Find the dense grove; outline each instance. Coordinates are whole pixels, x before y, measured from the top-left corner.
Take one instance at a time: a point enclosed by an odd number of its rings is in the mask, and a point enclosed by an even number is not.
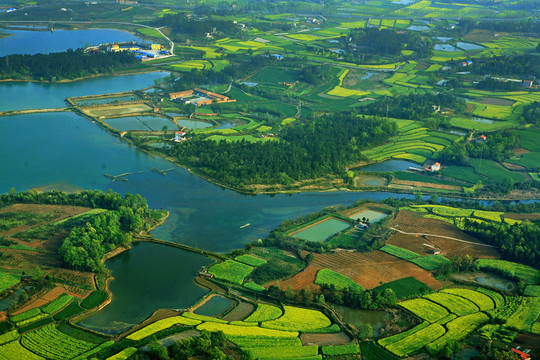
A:
[[[495,245],[499,247],[502,255],[511,260],[529,265],[535,267],[540,267],[540,244],[537,242],[540,237],[540,228],[537,224],[526,221],[512,225],[505,223],[479,222],[471,221],[465,218],[465,230],[469,232],[479,239],[487,243]]]
[[[387,54],[398,55],[401,51],[405,49],[414,51],[423,58],[431,53],[431,41],[427,38],[422,38],[418,33],[414,32],[401,33],[393,29],[384,29],[380,30],[374,27],[373,28],[359,29],[352,30],[349,36],[343,36],[340,40],[345,46],[346,50],[353,50],[362,53]]]
[[[431,94],[417,95],[409,95],[394,97],[384,97],[359,109],[365,114],[377,115],[386,114],[390,117],[404,119],[421,120],[430,116],[433,112],[432,104],[433,105],[461,110],[465,109],[465,101],[453,95],[446,93],[440,93],[436,95]]]
[[[540,59],[538,56],[527,54],[522,55],[508,56],[498,56],[487,58],[479,58],[474,60],[473,65],[468,69],[476,74],[505,75],[534,75],[537,73],[537,69],[540,64]]]
[[[522,82],[506,81],[500,80],[489,77],[477,83],[476,86],[477,88],[482,90],[499,91],[516,91],[522,89]]]
[[[534,102],[525,106],[522,115],[525,120],[527,123],[540,124],[540,102]]]
[[[0,58],[0,79],[31,79],[56,81],[64,79],[73,79],[86,76],[112,72],[114,68],[119,68],[134,64],[138,61],[133,54],[127,52],[85,53],[81,49],[55,53],[45,54],[23,55],[11,55]]]
[[[452,164],[463,165],[467,164],[470,158],[475,158],[492,159],[498,161],[500,161],[512,155],[511,150],[519,147],[520,141],[519,137],[514,134],[503,132],[490,134],[487,142],[476,141],[472,141],[466,144],[462,142],[456,142],[440,151],[436,155],[436,159],[447,164]]]
[[[376,119],[368,119],[349,114],[345,115],[323,117],[308,123],[289,127],[282,133],[280,141],[272,141],[253,143],[242,141],[232,143],[208,141],[201,137],[195,137],[189,141],[181,143],[170,149],[169,154],[184,163],[198,168],[203,174],[226,184],[241,187],[245,185],[260,183],[269,184],[283,184],[288,185],[300,180],[316,178],[330,174],[343,175],[347,166],[362,159],[360,151],[384,143],[390,136],[395,135],[397,131],[395,123]]]

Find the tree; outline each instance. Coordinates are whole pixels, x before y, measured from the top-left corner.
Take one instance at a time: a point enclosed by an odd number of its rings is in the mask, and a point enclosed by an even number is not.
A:
[[[44,274],[40,267],[38,266],[36,266],[32,274],[32,278],[34,281],[38,281],[42,279],[44,275]]]

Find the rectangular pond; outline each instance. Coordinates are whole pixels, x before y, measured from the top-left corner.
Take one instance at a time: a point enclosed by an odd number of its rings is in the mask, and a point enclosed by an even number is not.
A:
[[[293,237],[309,241],[313,241],[320,242],[325,240],[341,231],[342,231],[350,227],[350,226],[347,222],[333,218],[329,218],[329,219],[305,229],[293,235]]]
[[[202,305],[195,310],[193,313],[201,315],[211,316],[215,317],[226,311],[232,305],[232,301],[224,297],[220,296],[214,296],[209,299]]]
[[[172,130],[178,127],[170,120],[168,118],[156,116],[127,116],[129,117],[111,118],[104,120],[107,124],[120,131],[136,130],[147,131],[160,131],[165,126],[167,126],[168,130]]]
[[[357,213],[355,213],[349,216],[350,218],[355,220],[365,218],[363,217],[368,218],[370,223],[374,223],[379,221],[383,219],[389,215],[382,212],[367,209]]]

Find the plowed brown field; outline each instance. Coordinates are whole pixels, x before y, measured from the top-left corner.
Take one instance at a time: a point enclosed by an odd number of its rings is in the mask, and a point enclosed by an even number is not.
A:
[[[350,278],[362,286],[367,289],[371,289],[381,284],[402,278],[412,276],[425,283],[433,289],[437,290],[441,288],[441,284],[427,271],[411,263],[380,251],[374,251],[368,253],[348,252],[344,252],[329,254],[314,254],[314,259],[310,265],[302,272],[285,281],[280,282],[281,288],[285,290],[290,286],[294,290],[300,290],[309,285],[312,290],[318,290],[319,286],[314,283],[317,271],[323,268],[327,268],[342,274]]]
[[[458,256],[468,254],[473,257],[480,258],[498,258],[499,254],[496,249],[484,246],[461,242],[453,240],[429,236],[419,236],[396,233],[388,239],[386,243],[413,251],[422,255],[430,253],[431,249],[423,244],[427,244],[438,247],[443,255],[447,257]],[[413,233],[425,233],[450,237],[467,241],[480,243],[477,239],[463,232],[456,227],[443,221],[428,218],[424,218],[419,214],[413,212],[401,210],[397,215],[396,218],[389,223],[389,226],[393,226],[402,231]]]

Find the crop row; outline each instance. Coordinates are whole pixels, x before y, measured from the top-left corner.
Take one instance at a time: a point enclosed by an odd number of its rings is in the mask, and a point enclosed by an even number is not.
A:
[[[266,263],[268,261],[249,255],[245,254],[243,255],[238,256],[234,259],[237,261],[254,267],[262,265]]]
[[[483,313],[479,312],[477,313],[459,317],[446,324],[448,331],[441,337],[426,346],[426,349],[432,354],[438,354],[446,344],[451,341],[458,341],[464,338],[481,325],[489,321],[489,317]]]
[[[426,295],[425,298],[426,298],[444,307],[450,311],[450,312],[460,316],[476,313],[479,311],[478,307],[473,303],[465,298],[447,293],[441,292]]]
[[[322,313],[320,311],[300,308],[288,306],[284,306],[285,314],[276,320],[266,321],[261,324],[262,327],[272,329],[292,331],[301,331],[314,330],[328,327],[331,325],[331,321]]]
[[[43,319],[49,317],[49,314],[44,313],[40,313],[40,314],[28,319],[20,321],[16,323],[17,327],[22,327],[26,325]]]
[[[107,292],[103,291],[100,291],[96,290],[91,293],[82,301],[81,306],[86,309],[90,309],[95,307],[99,305],[104,302],[107,298],[108,296]]]
[[[400,357],[404,357],[418,350],[442,336],[445,332],[444,327],[438,324],[432,324],[402,339],[387,346],[386,349],[391,352]]]
[[[426,255],[428,256],[423,256],[418,258],[412,259],[410,261],[426,270],[431,271],[437,269],[443,265],[450,262],[448,259],[441,255]]]
[[[128,339],[132,340],[137,341],[141,340],[162,330],[166,329],[175,325],[181,325],[192,326],[199,325],[202,321],[187,318],[182,316],[176,316],[170,318],[159,320],[127,336]]]
[[[494,302],[489,296],[479,292],[469,289],[455,288],[447,289],[441,291],[451,294],[462,297],[472,302],[482,311],[493,309],[495,306]]]
[[[24,334],[21,340],[22,345],[31,351],[41,356],[59,360],[72,358],[90,350],[96,346],[96,345],[69,336],[59,331],[53,323],[34,331]]]
[[[354,343],[350,343],[352,344],[343,345],[329,346],[322,346],[322,353],[325,355],[333,356],[348,355],[358,354],[360,350],[358,344]]]
[[[16,323],[22,321],[22,320],[26,320],[34,317],[40,314],[41,312],[42,311],[38,308],[35,308],[27,311],[11,317],[11,321]]]
[[[407,260],[419,257],[421,256],[419,254],[404,248],[399,247],[388,244],[379,249],[389,254],[405,260]]]
[[[420,330],[424,329],[430,325],[430,323],[426,321],[424,321],[418,325],[404,332],[391,336],[382,339],[378,341],[379,344],[384,347],[401,340],[415,333]]]
[[[208,272],[214,275],[218,279],[224,280],[239,284],[243,283],[245,277],[249,275],[253,271],[253,267],[231,260],[227,260],[223,262],[214,265],[209,268]]]
[[[26,349],[17,341],[14,341],[7,344],[0,346],[0,360],[43,360],[43,358],[37,355]]]
[[[4,344],[12,341],[18,339],[19,335],[20,334],[16,331],[18,330],[14,330],[10,331],[1,335],[0,336],[0,344]]]
[[[495,304],[495,308],[500,308],[504,306],[505,304],[505,300],[503,296],[499,293],[495,291],[491,290],[481,287],[480,287],[475,290],[486,295],[490,297],[494,303]]]
[[[228,322],[224,320],[209,316],[196,314],[191,312],[184,312],[183,314],[182,312],[182,317],[186,317],[185,318],[197,320],[205,322],[213,322],[223,324],[227,324]]]
[[[42,308],[42,311],[47,314],[51,314],[55,313],[67,305],[73,298],[74,297],[68,294],[63,294],[60,296],[52,302]]]
[[[536,297],[526,297],[519,306],[516,310],[508,319],[505,325],[509,327],[517,330],[521,332],[527,332],[531,330],[531,326],[536,322],[540,315],[540,298]]]
[[[399,303],[399,305],[410,311],[414,314],[422,319],[433,323],[447,316],[449,313],[446,309],[426,299],[419,298],[417,299],[407,300]]]
[[[261,303],[257,305],[256,310],[247,318],[243,321],[250,322],[256,322],[272,320],[279,318],[282,314],[282,311],[278,307],[271,305]]]
[[[540,285],[529,285],[525,288],[524,293],[524,295],[527,296],[531,296],[540,297]]]

